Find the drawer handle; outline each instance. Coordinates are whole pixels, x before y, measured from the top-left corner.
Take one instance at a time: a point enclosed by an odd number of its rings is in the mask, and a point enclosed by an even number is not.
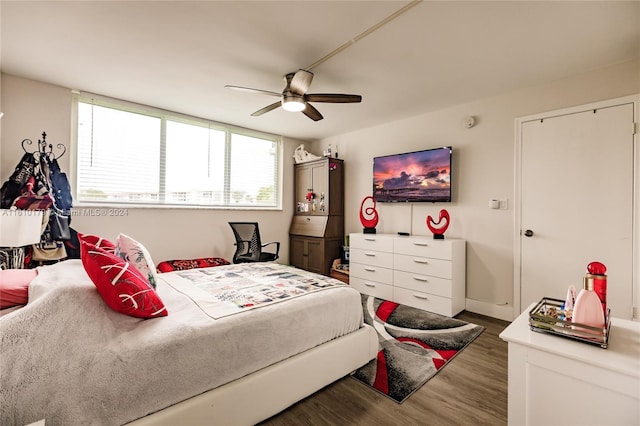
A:
[[[422,246],[425,247],[429,245],[428,243],[420,242],[414,242],[413,244],[418,246]]]
[[[374,238],[364,238],[365,241],[375,242],[377,240]]]
[[[375,268],[365,268],[364,267],[365,271],[371,272],[375,272]]]
[[[364,285],[368,287],[375,287],[375,285],[367,282],[364,282]]]
[[[420,277],[415,277],[414,275],[413,279],[417,281],[424,282],[428,282],[428,279]]]
[[[374,257],[377,255],[374,253],[365,253],[364,252],[365,256]]]
[[[426,296],[417,294],[413,294],[413,296],[419,299],[425,300],[429,300],[428,299]]]
[[[420,259],[414,259],[412,260],[416,263],[423,264],[427,264],[430,263],[426,260]]]

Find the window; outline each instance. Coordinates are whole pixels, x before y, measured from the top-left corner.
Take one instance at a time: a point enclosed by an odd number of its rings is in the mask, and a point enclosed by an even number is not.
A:
[[[280,208],[281,188],[279,176],[281,141],[277,136],[242,130],[212,122],[159,110],[82,95],[77,100],[77,181],[76,196],[79,202],[117,204],[236,207],[243,208]]]

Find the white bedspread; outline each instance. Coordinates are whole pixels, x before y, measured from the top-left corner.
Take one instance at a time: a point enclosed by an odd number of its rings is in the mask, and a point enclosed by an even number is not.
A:
[[[40,268],[39,275],[31,284],[29,304],[0,318],[0,425],[22,425],[45,418],[47,426],[84,424],[117,425],[128,422],[214,388],[359,328],[363,322],[359,292],[347,286],[339,286],[216,320],[207,315],[187,297],[165,283],[161,274],[157,289],[169,312],[167,317],[143,320],[123,315],[108,308],[87,276],[79,260],[72,260]]]
[[[336,286],[346,286],[342,282],[331,278],[288,266],[270,262],[261,263],[245,263],[228,265],[223,268],[218,267],[180,271],[162,276],[165,282],[178,291],[186,295],[192,300],[207,314],[215,319],[243,312],[267,305],[282,302],[312,292],[321,291]]]

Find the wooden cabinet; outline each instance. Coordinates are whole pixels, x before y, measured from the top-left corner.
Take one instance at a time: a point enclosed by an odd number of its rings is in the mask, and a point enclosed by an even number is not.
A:
[[[331,158],[324,158],[294,165],[294,198],[295,213],[290,226],[290,265],[329,276],[333,260],[340,257],[340,249],[344,239],[344,173],[342,160]],[[313,194],[313,200],[306,199],[308,192]]]
[[[296,236],[292,235],[290,238],[290,250],[291,248],[290,261],[291,265],[313,272],[319,273],[325,275],[330,275],[331,264],[335,257],[335,253],[340,251],[341,240],[333,239],[327,239],[315,237]]]
[[[575,425],[640,425],[640,323],[612,317],[608,349],[603,349],[598,346],[531,330],[528,321],[529,312],[533,307],[533,303],[499,335],[508,345],[508,425],[533,425],[552,424]]]
[[[294,165],[294,187],[296,214],[316,216],[338,215],[342,216],[344,212],[343,168],[344,164],[342,160],[331,158],[323,158],[321,159]],[[314,200],[308,201],[306,197],[308,193],[314,193]]]
[[[407,237],[388,234],[350,234],[350,284],[358,289],[361,293],[375,296],[387,300],[448,316],[454,316],[465,308],[465,282],[466,244],[464,240],[456,239],[435,240],[428,237]]]
[[[347,284],[349,284],[349,270],[346,270],[331,268],[330,272],[330,276],[339,280]]]
[[[291,247],[290,263],[295,266],[313,272],[322,273],[323,267],[322,261],[323,257],[322,254],[324,250],[324,241],[320,238],[299,237],[293,236],[290,239],[290,249]]]

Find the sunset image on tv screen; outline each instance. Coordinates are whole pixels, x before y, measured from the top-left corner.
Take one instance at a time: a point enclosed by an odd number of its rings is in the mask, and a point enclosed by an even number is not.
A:
[[[374,158],[373,194],[377,202],[428,202],[451,201],[451,147],[420,151]]]

